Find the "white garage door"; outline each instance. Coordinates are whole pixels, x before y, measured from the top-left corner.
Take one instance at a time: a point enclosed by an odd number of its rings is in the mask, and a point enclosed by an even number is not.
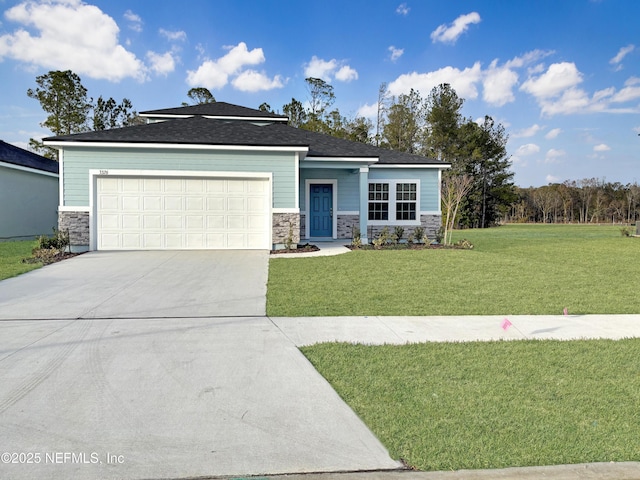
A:
[[[97,250],[134,249],[269,249],[269,181],[265,179],[205,178],[110,177],[97,177],[96,190],[96,204]]]

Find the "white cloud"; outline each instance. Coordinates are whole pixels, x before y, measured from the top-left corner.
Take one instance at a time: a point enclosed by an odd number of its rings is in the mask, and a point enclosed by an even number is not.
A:
[[[182,31],[169,31],[162,28],[159,29],[159,33],[162,37],[163,36],[169,40],[170,41],[186,41],[187,37],[187,36],[186,32]]]
[[[194,71],[190,69],[187,73],[187,85],[194,87],[203,87],[211,89],[224,87],[229,81],[230,76],[239,74],[244,67],[250,65],[257,65],[263,63],[265,59],[262,48],[256,48],[249,51],[245,42],[240,42],[238,45],[225,47],[229,52],[216,60],[207,59]]]
[[[327,82],[331,82],[332,78],[345,82],[349,82],[358,78],[358,74],[356,70],[345,64],[335,59],[332,59],[328,61],[321,59],[314,55],[309,63],[305,67],[304,73],[306,77],[319,78]]]
[[[147,58],[149,62],[149,67],[153,72],[157,74],[166,76],[175,70],[175,59],[172,53],[168,52],[161,54],[151,51],[147,52]]]
[[[551,149],[546,152],[544,163],[554,163],[558,162],[560,157],[566,155],[566,151],[559,149]]]
[[[497,67],[497,60],[493,60],[489,68],[485,73],[483,83],[483,98],[488,104],[496,106],[502,106],[508,103],[515,101],[515,97],[512,90],[518,81],[518,74],[506,66]]]
[[[541,50],[537,49],[514,58],[508,61],[505,65],[509,68],[521,68],[525,66],[529,65],[555,53],[554,51],[550,50]],[[543,68],[542,64],[539,66]]]
[[[539,152],[540,151],[540,147],[538,145],[531,143],[520,146],[518,149],[517,148],[515,155],[520,156],[527,156],[535,154]]]
[[[336,72],[335,77],[338,80],[345,82],[349,82],[353,80],[358,80],[358,74],[356,70],[347,65],[343,66]]]
[[[125,78],[134,78],[141,81],[146,80],[146,67],[133,53],[126,50],[118,41],[119,29],[113,18],[103,12],[97,6],[84,4],[79,0],[63,0],[56,2],[39,3],[32,1],[26,1],[11,8],[5,12],[5,17],[8,21],[17,23],[22,26],[12,33],[0,35],[0,61],[4,58],[11,58],[35,68],[44,69],[69,69],[80,75],[86,75],[92,78],[119,81]],[[25,27],[36,30],[32,35]]]
[[[328,61],[321,59],[314,55],[309,63],[306,65],[304,73],[306,77],[320,78],[328,82],[331,80],[331,76],[337,68],[338,64],[337,60],[333,59]]]
[[[626,102],[635,100],[640,98],[640,78],[634,77],[630,77],[625,83],[625,87],[618,92],[611,95],[611,101],[618,103]]]
[[[482,71],[480,62],[476,62],[473,67],[469,67],[462,70],[449,66],[440,69],[432,72],[424,73],[413,72],[408,74],[401,75],[395,80],[389,84],[388,89],[391,95],[398,95],[403,93],[408,94],[412,88],[420,92],[423,97],[426,97],[430,92],[432,88],[443,83],[449,83],[459,96],[466,99],[474,99],[478,97],[478,90],[476,85],[482,78]]]
[[[537,98],[550,98],[558,95],[567,89],[575,86],[582,82],[582,75],[578,70],[574,63],[565,62],[550,65],[546,72],[537,77],[533,77],[524,82],[520,89],[531,94]]]
[[[393,62],[397,61],[403,54],[404,53],[404,49],[399,49],[392,45],[393,46],[388,47],[388,49],[391,53],[390,59]]]
[[[537,124],[535,124],[530,127],[520,130],[512,134],[512,137],[515,138],[531,137],[537,134],[542,128],[542,127]]]
[[[603,152],[611,150],[611,149],[608,145],[604,144],[600,144],[593,147],[593,149],[594,152]]]
[[[616,66],[616,71],[622,70],[622,65],[621,63],[625,56],[634,51],[635,47],[633,44],[631,44],[624,47],[620,48],[616,56],[610,59],[609,63]]]
[[[545,138],[549,140],[557,138],[562,131],[560,128],[556,128],[551,130],[545,135]]]
[[[246,70],[241,73],[232,81],[232,85],[238,90],[248,92],[255,92],[275,89],[276,88],[282,88],[284,85],[280,75],[276,75],[272,80],[263,72],[258,72],[254,70]]]
[[[129,28],[134,31],[138,32],[142,32],[143,29],[142,26],[143,23],[141,17],[130,10],[128,10],[124,13],[124,17],[129,23]]]
[[[452,24],[449,25],[443,24],[437,27],[436,30],[431,33],[431,38],[434,43],[438,42],[454,44],[457,40],[470,26],[468,25],[480,23],[481,19],[479,14],[476,12],[471,12],[471,13],[460,16],[454,20]]]
[[[377,118],[378,110],[378,105],[375,103],[371,105],[367,104],[360,107],[357,111],[356,115],[359,117],[363,117],[374,120]]]
[[[546,181],[549,183],[557,183],[560,181],[559,177],[554,176],[550,174],[549,173],[546,177]]]
[[[401,3],[396,9],[396,13],[400,15],[407,16],[410,10],[406,3]]]
[[[627,86],[618,92],[612,87],[599,90],[590,95],[584,90],[577,87],[582,81],[583,75],[579,72],[574,63],[565,62],[550,65],[548,69],[539,75],[530,77],[519,89],[534,96],[541,108],[542,115],[549,116],[560,114],[578,114],[598,112],[625,113],[637,111],[636,105],[632,108],[611,108],[610,104],[615,102],[620,103],[626,102],[640,98],[640,88],[633,77],[627,81]]]

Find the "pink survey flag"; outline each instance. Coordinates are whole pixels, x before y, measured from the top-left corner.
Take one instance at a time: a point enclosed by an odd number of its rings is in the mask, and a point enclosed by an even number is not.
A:
[[[502,323],[501,326],[505,331],[509,329],[508,328],[512,326],[512,323],[506,318],[505,318]]]
[[[563,311],[564,316],[567,316],[568,314],[568,309],[565,307]]]

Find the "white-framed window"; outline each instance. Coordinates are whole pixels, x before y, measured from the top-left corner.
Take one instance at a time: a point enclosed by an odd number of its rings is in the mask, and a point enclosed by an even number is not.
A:
[[[419,223],[420,219],[419,196],[420,189],[418,180],[371,180],[368,186],[368,219],[370,224],[400,224],[404,223],[408,224]]]

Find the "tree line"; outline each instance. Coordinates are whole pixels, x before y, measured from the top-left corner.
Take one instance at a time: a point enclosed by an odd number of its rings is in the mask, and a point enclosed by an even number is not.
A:
[[[609,182],[595,178],[587,178],[579,180],[568,180],[561,183],[555,183],[540,187],[516,188],[517,197],[504,217],[504,222],[569,223],[632,223],[640,220],[640,187],[637,182],[624,184],[617,182]]]

